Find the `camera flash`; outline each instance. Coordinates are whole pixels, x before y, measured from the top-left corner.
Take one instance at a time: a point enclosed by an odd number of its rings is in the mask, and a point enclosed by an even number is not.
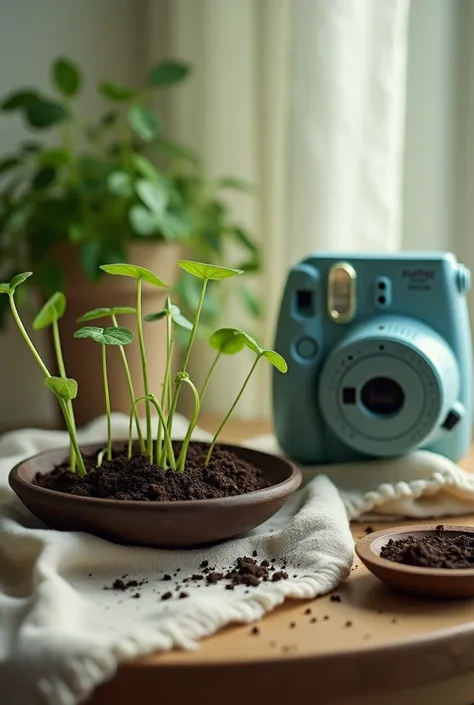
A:
[[[328,312],[331,319],[338,323],[347,323],[353,318],[356,307],[356,281],[357,277],[356,272],[350,264],[346,263],[337,263],[330,268],[328,282]]]

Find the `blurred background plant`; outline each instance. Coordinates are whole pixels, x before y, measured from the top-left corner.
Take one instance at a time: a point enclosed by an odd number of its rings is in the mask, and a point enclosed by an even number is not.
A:
[[[0,258],[3,279],[7,280],[18,271],[31,267],[35,273],[35,283],[45,297],[68,288],[56,254],[57,246],[66,243],[75,248],[82,269],[90,283],[101,279],[100,264],[127,261],[127,246],[134,241],[181,243],[190,258],[240,268],[249,274],[258,274],[261,264],[260,250],[250,234],[233,217],[223,197],[226,188],[252,193],[251,185],[235,178],[206,179],[203,161],[200,156],[182,144],[166,139],[159,118],[150,108],[153,92],[169,88],[186,80],[191,71],[188,64],[172,60],[162,61],[149,71],[146,83],[141,90],[108,81],[100,82],[98,90],[105,102],[103,114],[96,123],[87,122],[76,112],[75,99],[81,91],[84,79],[81,69],[68,58],[56,58],[51,67],[52,97],[32,88],[22,88],[7,95],[1,106],[2,113],[19,113],[30,130],[40,136],[48,135],[48,141],[30,140],[23,142],[0,162]],[[256,319],[261,315],[261,302],[246,282],[233,287],[210,287],[203,312],[203,334],[207,335],[215,326],[225,302],[222,296],[236,296],[247,314]],[[183,272],[176,283],[176,294],[185,313],[191,317],[199,295],[199,282]],[[25,286],[22,303],[29,292]],[[0,310],[0,327],[5,310]],[[53,131],[53,144],[48,131]]]

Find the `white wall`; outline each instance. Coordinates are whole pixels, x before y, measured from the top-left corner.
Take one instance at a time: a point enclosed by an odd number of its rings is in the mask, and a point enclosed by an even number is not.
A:
[[[0,97],[16,87],[31,85],[47,89],[49,85],[48,71],[51,60],[58,55],[66,55],[78,61],[88,81],[79,105],[93,116],[100,110],[101,102],[95,91],[95,84],[104,78],[133,83],[137,81],[144,56],[140,37],[143,21],[142,6],[134,0],[1,0],[0,5]],[[11,325],[9,331],[0,334],[0,430],[8,427],[52,423],[55,417],[55,405],[44,389],[42,378],[30,354]],[[24,129],[18,119],[0,117],[0,155],[7,153],[24,134]]]

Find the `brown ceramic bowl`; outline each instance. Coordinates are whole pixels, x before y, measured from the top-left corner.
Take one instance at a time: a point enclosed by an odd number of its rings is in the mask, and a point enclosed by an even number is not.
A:
[[[436,525],[401,526],[375,532],[363,537],[356,543],[355,548],[357,554],[366,567],[376,576],[389,585],[399,590],[428,597],[445,598],[457,598],[474,596],[474,569],[437,569],[412,566],[396,563],[380,556],[381,548],[391,539],[396,540],[405,538],[410,535],[417,536],[436,535]],[[474,536],[474,527],[448,525],[444,524],[443,536],[454,537],[462,534]]]
[[[271,485],[267,488],[241,495],[218,499],[165,502],[124,501],[83,497],[65,494],[36,486],[31,481],[37,473],[47,473],[66,458],[68,451],[59,449],[44,452],[20,463],[9,473],[10,486],[28,509],[49,527],[60,530],[87,532],[115,542],[141,546],[187,548],[221,541],[242,534],[266,521],[278,510],[300,485],[302,480],[301,470],[287,460],[243,447],[220,444],[222,448],[230,450],[245,460],[260,468]],[[81,447],[85,454],[96,452],[104,445],[93,444]]]

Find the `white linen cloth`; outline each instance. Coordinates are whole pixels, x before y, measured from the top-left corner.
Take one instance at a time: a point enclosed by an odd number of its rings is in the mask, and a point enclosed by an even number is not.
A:
[[[27,511],[8,486],[8,472],[17,462],[38,452],[67,443],[66,434],[29,429],[10,433],[0,438],[0,701],[2,705],[75,705],[85,701],[97,686],[113,676],[121,662],[155,651],[196,647],[197,641],[231,623],[254,622],[289,597],[309,599],[330,591],[349,575],[353,557],[353,546],[348,519],[375,513],[383,515],[433,516],[473,510],[474,480],[447,461],[427,453],[416,453],[409,459],[306,471],[306,483],[274,518],[247,535],[211,548],[188,551],[172,551],[120,546],[84,533],[65,533],[49,530]],[[170,584],[162,579],[165,573],[191,576],[205,559],[218,570],[232,564],[238,556],[251,555],[256,549],[259,560],[285,557],[290,578],[277,583],[269,582],[250,589],[240,585],[230,592],[221,584],[186,583],[189,598],[163,601],[158,598]],[[125,573],[129,579],[148,580],[140,589],[141,599],[133,599],[132,593],[103,589]],[[80,443],[102,441],[105,435],[105,419],[99,419],[80,432]],[[125,437],[129,420],[118,415],[113,418],[114,436]],[[275,440],[269,436],[250,441],[245,444],[267,450],[276,450]],[[181,438],[186,426],[183,419],[177,418],[173,435]],[[195,438],[207,438],[201,431]]]

